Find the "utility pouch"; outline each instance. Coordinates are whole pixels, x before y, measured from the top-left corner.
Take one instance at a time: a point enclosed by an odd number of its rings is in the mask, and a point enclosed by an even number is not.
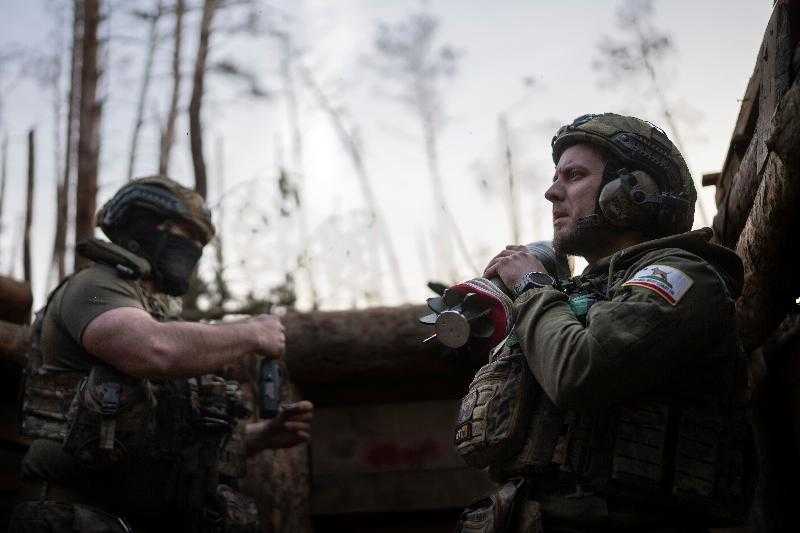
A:
[[[147,381],[132,379],[105,365],[95,365],[87,376],[80,384],[71,404],[67,418],[67,428],[63,446],[66,451],[93,468],[101,468],[115,464],[132,453],[142,451],[148,443],[152,434],[155,401]]]
[[[25,383],[20,405],[19,428],[19,433],[23,436],[30,438],[43,438],[60,441],[65,438],[69,408],[78,386],[82,378],[82,374],[71,371],[52,369],[45,367],[30,368],[25,369]]]
[[[524,357],[520,350],[504,346],[498,356],[479,369],[469,386],[467,393],[462,400],[456,425],[454,442],[456,450],[469,465],[478,468],[484,468],[492,464],[504,462],[521,449],[526,437],[529,413],[531,388],[533,380]]]
[[[489,470],[491,478],[498,481],[520,476],[535,476],[563,464],[565,425],[563,414],[547,395],[535,379],[529,379],[530,397],[528,401],[531,405],[529,414],[526,418],[527,424],[524,443],[519,452],[504,461],[491,464]]]
[[[66,434],[67,416],[70,404],[80,381],[85,376],[81,373],[70,369],[58,368],[45,364],[41,346],[41,339],[46,306],[36,312],[31,329],[31,345],[26,357],[26,363],[23,374],[22,394],[18,404],[18,434],[30,438],[43,438],[62,441]],[[49,298],[69,279],[65,278]]]
[[[516,478],[508,481],[497,490],[467,507],[462,513],[455,531],[461,533],[492,533],[515,532],[538,533],[542,532],[541,513],[536,502],[529,502],[525,488],[525,480],[521,478]]]

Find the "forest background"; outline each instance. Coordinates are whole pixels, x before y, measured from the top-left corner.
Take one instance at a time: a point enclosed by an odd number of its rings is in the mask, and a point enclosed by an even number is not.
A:
[[[206,250],[199,273],[198,297],[187,303],[211,316],[220,311],[253,311],[273,306],[333,309],[423,301],[430,279],[446,283],[476,275],[492,255],[507,244],[545,239],[551,236],[549,205],[542,198],[554,172],[548,142],[559,125],[587,112],[613,111],[645,117],[663,128],[681,147],[699,188],[702,174],[719,170],[773,2],[660,0],[505,2],[442,0],[426,2],[287,0],[0,0],[0,273],[31,280],[37,306],[59,278],[74,269],[73,243],[87,234],[87,206],[99,206],[130,177],[164,172],[208,197],[220,235]],[[709,225],[714,213],[713,188],[702,189],[695,226]]]

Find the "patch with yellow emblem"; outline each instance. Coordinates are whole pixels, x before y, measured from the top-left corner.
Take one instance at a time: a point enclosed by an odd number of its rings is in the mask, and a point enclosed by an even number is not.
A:
[[[687,275],[676,268],[664,265],[649,265],[636,273],[632,278],[621,285],[642,287],[650,290],[667,300],[670,304],[675,305],[680,301],[693,284],[693,280]]]

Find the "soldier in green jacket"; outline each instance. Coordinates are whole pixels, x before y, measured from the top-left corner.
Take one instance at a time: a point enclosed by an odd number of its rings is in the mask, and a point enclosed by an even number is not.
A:
[[[258,356],[272,359],[282,357],[285,343],[283,326],[278,318],[267,314],[232,323],[206,324],[180,321],[180,296],[184,294],[204,247],[214,235],[214,226],[201,197],[168,178],[152,177],[129,181],[97,214],[97,224],[112,242],[93,239],[80,244],[77,251],[94,262],[65,280],[51,295],[35,321],[21,413],[21,433],[35,439],[22,462],[23,500],[15,509],[10,531],[215,531],[259,531],[258,518],[253,502],[238,492],[237,481],[243,476],[246,455],[265,448],[288,447],[307,440],[312,405],[304,401],[273,419],[243,423],[249,413],[237,383],[211,374],[243,359]]]
[[[736,335],[734,303],[740,292],[744,273],[740,259],[731,251],[711,243],[711,229],[691,230],[696,194],[688,168],[676,147],[658,127],[636,118],[608,113],[582,116],[558,131],[551,143],[556,172],[545,197],[552,205],[554,247],[561,253],[584,257],[589,264],[581,275],[562,283],[549,276],[537,258],[520,246],[509,246],[490,261],[483,276],[500,278],[513,294],[516,322],[512,332],[493,357],[522,356],[533,376],[533,420],[524,451],[490,467],[497,481],[515,480],[509,488],[524,488],[525,496],[514,504],[516,517],[495,520],[493,531],[518,529],[525,506],[530,512],[524,530],[565,531],[696,531],[742,523],[747,514],[752,476],[748,464],[749,427],[745,418],[742,376],[745,362]],[[464,531],[482,531],[479,512],[461,524]]]

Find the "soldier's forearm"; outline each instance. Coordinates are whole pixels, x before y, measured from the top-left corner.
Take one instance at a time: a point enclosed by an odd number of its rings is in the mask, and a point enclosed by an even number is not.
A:
[[[242,357],[259,351],[260,346],[252,330],[252,324],[245,322],[226,324],[209,324],[186,322],[170,322],[158,325],[159,330],[155,346],[154,355],[158,360],[157,369],[160,374],[166,376],[190,376],[217,371],[222,367],[233,363]]]

